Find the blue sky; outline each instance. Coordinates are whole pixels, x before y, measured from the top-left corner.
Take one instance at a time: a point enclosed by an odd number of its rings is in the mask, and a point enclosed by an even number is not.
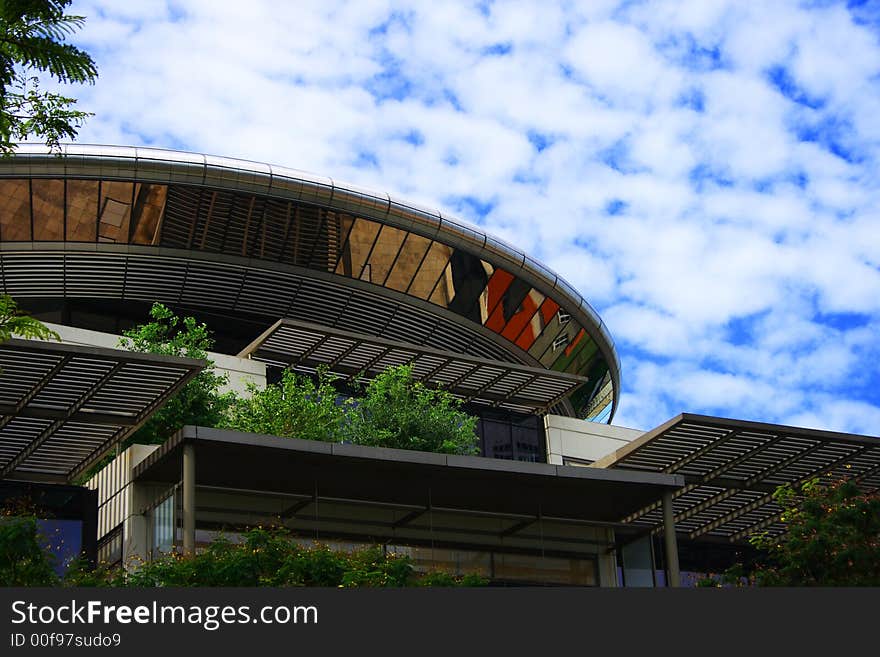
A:
[[[213,153],[290,166],[391,193],[476,223],[548,264],[581,291],[605,319],[621,353],[623,392],[615,423],[647,430],[682,411],[880,434],[880,202],[880,12],[874,2],[801,2],[746,3],[722,0],[627,2],[332,2],[86,0],[73,5],[88,21],[75,41],[93,52],[101,69],[98,84],[75,91],[83,108],[96,113],[80,134],[80,142],[146,145]]]

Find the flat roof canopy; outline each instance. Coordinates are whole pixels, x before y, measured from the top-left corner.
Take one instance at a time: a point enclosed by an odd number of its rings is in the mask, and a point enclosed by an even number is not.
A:
[[[631,472],[652,472],[682,475],[687,485],[674,493],[673,504],[677,531],[691,539],[714,540],[737,543],[745,542],[752,533],[762,530],[776,536],[786,530],[785,524],[780,521],[781,509],[771,496],[778,486],[786,483],[794,485],[817,477],[825,484],[845,478],[854,479],[863,490],[872,491],[880,488],[880,438],[689,414],[681,414],[610,455],[594,463],[589,467]],[[635,524],[657,528],[663,523],[660,505],[651,504],[622,519]]]
[[[240,353],[239,357],[249,357],[266,362],[311,372],[319,366],[327,366],[331,372],[352,379],[359,377],[371,378],[389,366],[412,363],[414,379],[435,386],[442,386],[465,401],[529,413],[545,413],[589,380],[585,377],[539,368],[454,353],[289,319],[281,319]]]
[[[0,477],[65,482],[78,475],[136,429],[176,391],[204,367],[204,361],[94,347],[15,339],[0,344]]]
[[[444,516],[448,528],[463,533],[476,516],[492,517],[499,537],[508,536],[531,529],[537,534],[537,523],[599,525],[615,521],[662,497],[662,493],[684,485],[681,477],[663,474],[616,471],[361,446],[293,439],[187,426],[134,468],[133,480],[174,486],[181,480],[183,444],[194,444],[196,483],[200,496],[223,490],[241,495],[290,496],[286,511],[277,511],[276,516],[330,522],[328,515],[345,504],[360,510],[349,514],[349,523],[360,523],[363,533],[390,538],[396,530],[421,524],[428,530],[428,514],[432,513],[435,530]],[[197,502],[197,516],[210,515],[210,509]],[[233,510],[227,501],[222,509],[227,519]],[[489,525],[482,524],[478,532],[485,534]],[[384,508],[388,513],[382,517],[375,510]],[[551,529],[545,529],[549,541]]]

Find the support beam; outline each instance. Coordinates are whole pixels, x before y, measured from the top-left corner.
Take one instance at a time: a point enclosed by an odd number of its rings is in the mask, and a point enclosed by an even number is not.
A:
[[[195,477],[195,446],[191,443],[186,443],[183,447],[182,503],[183,515],[182,521],[183,529],[183,554],[191,555],[195,552],[195,490],[196,486]]]
[[[675,526],[673,506],[673,496],[671,492],[665,492],[662,499],[664,532],[664,538],[666,569],[666,576],[667,586],[675,588],[680,587],[680,572],[677,541]]]

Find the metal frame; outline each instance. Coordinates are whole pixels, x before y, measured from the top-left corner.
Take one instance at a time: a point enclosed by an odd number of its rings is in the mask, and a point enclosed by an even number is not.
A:
[[[0,343],[0,478],[39,479],[67,482],[76,477],[134,431],[177,390],[204,368],[205,361],[95,347],[15,339]]]
[[[611,546],[609,542],[581,535],[580,528],[633,530],[615,519],[623,509],[633,509],[683,485],[681,476],[653,473],[612,471],[299,440],[197,427],[185,427],[133,468],[131,479],[148,485],[189,487],[192,497],[183,499],[183,526],[189,529],[183,541],[184,550],[192,547],[197,515],[208,521],[217,512],[224,523],[235,523],[238,516],[262,517],[266,522],[281,520],[302,531],[355,532],[374,540],[402,540],[420,536],[427,538],[437,532],[465,536],[508,546],[533,542],[534,549],[555,544]],[[199,502],[200,492],[268,500],[264,503],[234,505],[223,499]],[[186,469],[187,458],[199,467]],[[153,506],[149,503],[139,511],[144,514]]]
[[[856,481],[866,491],[880,490],[880,438],[682,413],[614,453],[594,463],[590,467],[622,470],[653,471],[682,475],[687,485],[673,493],[674,522],[680,534],[692,540],[721,540],[737,543],[745,541],[754,532],[765,531],[772,535],[784,533],[785,525],[779,521],[781,510],[773,499],[773,493],[780,484],[796,485],[817,477],[823,484],[846,478]],[[662,522],[661,505],[654,503],[627,517],[625,521],[651,528],[656,533]]]
[[[451,393],[470,401],[508,409],[526,409],[535,414],[543,414],[589,380],[585,377],[458,354],[351,332],[327,328],[321,325],[282,318],[237,355],[309,371],[325,365],[332,372],[352,379],[362,376],[369,379],[390,365],[413,364],[414,379],[435,386],[444,385]],[[525,383],[517,385],[513,394],[507,389],[496,389],[505,379],[515,375],[526,378]],[[366,361],[358,365],[345,364],[349,358],[357,359],[359,352],[367,352]],[[466,368],[450,381],[442,375],[457,368]]]

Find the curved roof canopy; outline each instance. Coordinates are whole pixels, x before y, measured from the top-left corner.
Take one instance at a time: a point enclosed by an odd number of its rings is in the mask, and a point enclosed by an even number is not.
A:
[[[572,286],[529,256],[469,225],[412,204],[300,171],[239,160],[155,149],[66,145],[58,156],[41,146],[21,145],[14,157],[0,161],[0,288],[18,297],[61,297],[159,300],[226,313],[297,319],[428,347],[586,377],[588,381],[553,410],[609,422],[616,408],[621,366],[611,338],[600,317]]]

